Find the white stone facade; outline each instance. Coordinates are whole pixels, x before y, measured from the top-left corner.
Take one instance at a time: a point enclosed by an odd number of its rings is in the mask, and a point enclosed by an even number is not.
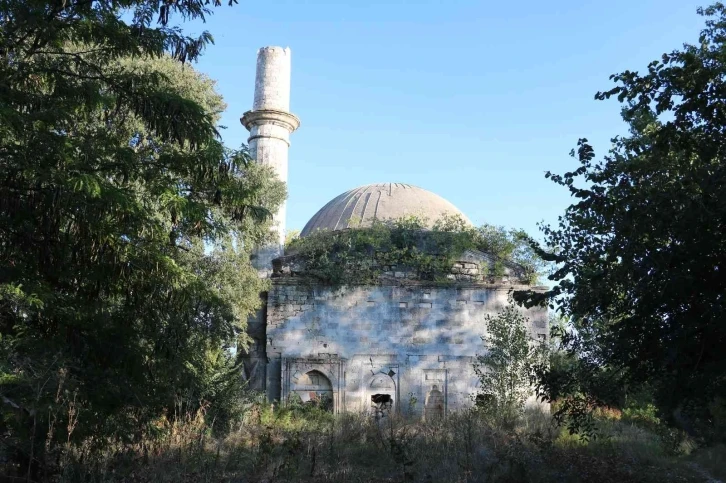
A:
[[[395,411],[423,415],[427,399],[442,402],[441,413],[471,406],[478,383],[473,366],[476,355],[484,353],[485,315],[499,312],[507,303],[511,289],[524,288],[507,284],[446,287],[417,284],[401,286],[378,285],[334,288],[281,280],[275,282],[268,295],[266,320],[267,394],[270,399],[283,401],[293,392],[300,392],[296,385],[307,372],[316,371],[326,375],[335,393],[334,411],[371,411],[371,397],[376,394],[390,394]],[[542,309],[525,310],[533,339],[547,337],[547,312]]]

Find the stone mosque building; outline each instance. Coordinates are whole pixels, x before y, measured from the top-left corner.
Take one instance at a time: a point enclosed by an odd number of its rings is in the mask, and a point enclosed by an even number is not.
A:
[[[505,276],[492,279],[481,275],[497,260],[486,254],[468,249],[451,268],[450,283],[443,285],[413,278],[392,266],[375,284],[337,287],[302,282],[305,267],[298,264],[294,255],[284,255],[285,205],[274,215],[274,228],[279,236],[275,245],[259,248],[253,260],[261,275],[271,279],[271,289],[263,295],[263,308],[249,322],[249,332],[254,342],[245,355],[245,372],[251,387],[266,392],[269,400],[283,403],[296,394],[304,401],[325,396],[334,412],[376,410],[382,403],[397,412],[412,412],[428,417],[441,416],[453,410],[470,406],[478,383],[473,367],[475,356],[485,350],[481,337],[485,330],[484,317],[503,309],[512,290],[525,289],[522,267],[505,262]],[[240,120],[250,133],[248,141],[251,155],[257,162],[272,166],[282,181],[287,182],[289,135],[299,127],[301,121],[290,112],[291,51],[287,48],[265,47],[258,51],[253,107]],[[412,214],[435,220],[446,213],[468,219],[452,203],[425,189],[402,183],[378,183],[347,190],[329,202],[313,215],[300,234],[303,238],[318,230],[341,230],[353,226],[370,226],[373,220],[395,219]],[[546,308],[527,309],[532,340],[547,338]]]

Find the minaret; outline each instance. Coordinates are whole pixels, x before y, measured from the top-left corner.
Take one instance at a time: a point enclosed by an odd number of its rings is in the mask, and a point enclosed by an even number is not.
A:
[[[291,65],[291,53],[289,48],[275,47],[265,47],[258,50],[254,97],[252,110],[245,112],[241,118],[241,122],[250,132],[248,143],[251,156],[257,163],[271,166],[281,181],[287,183],[288,175],[288,154],[290,134],[297,129],[300,123],[299,119],[289,112]],[[262,307],[248,319],[247,332],[253,341],[249,348],[240,352],[244,365],[246,378],[251,390],[266,390],[268,385],[267,380],[268,356],[266,350],[266,293],[261,293]],[[284,201],[273,217],[272,231],[276,232],[275,241],[267,246],[257,247],[252,258],[252,263],[262,277],[269,277],[272,272],[272,260],[282,255],[284,248],[286,207]],[[273,369],[270,384],[273,392],[279,393],[279,359],[272,360]]]
[[[300,121],[296,116],[289,112],[290,106],[291,54],[290,48],[274,47],[263,47],[258,51],[253,105],[252,110],[245,112],[240,121],[250,132],[248,143],[251,156],[256,162],[271,166],[281,181],[287,183],[288,175],[288,154],[290,134],[299,127]],[[273,219],[273,229],[276,233],[276,241],[272,245],[258,248],[253,263],[262,276],[269,276],[272,269],[271,261],[284,253],[286,204],[283,202]]]

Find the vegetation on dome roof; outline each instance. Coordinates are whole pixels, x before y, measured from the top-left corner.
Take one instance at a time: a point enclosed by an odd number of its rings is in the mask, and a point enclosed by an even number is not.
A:
[[[416,279],[446,283],[456,283],[448,277],[454,264],[466,250],[476,250],[487,254],[496,260],[492,267],[480,266],[480,275],[491,278],[505,276],[506,263],[518,264],[524,274],[522,283],[535,284],[545,268],[545,263],[530,247],[528,235],[523,231],[488,225],[473,228],[459,215],[447,215],[436,220],[431,230],[427,230],[428,219],[412,216],[394,220],[374,221],[373,226],[334,231],[319,231],[306,236],[288,240],[286,252],[299,258],[305,267],[304,278],[334,285],[373,283],[386,272],[399,271],[414,274]]]

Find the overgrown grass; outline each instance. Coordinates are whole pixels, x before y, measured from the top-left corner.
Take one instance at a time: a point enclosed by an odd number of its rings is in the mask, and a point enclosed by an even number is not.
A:
[[[600,415],[600,438],[588,442],[555,426],[548,415],[538,411],[528,411],[515,427],[504,428],[500,423],[474,410],[455,413],[440,421],[426,422],[394,416],[377,421],[368,416],[356,414],[333,415],[319,409],[300,406],[275,410],[266,405],[256,405],[248,413],[246,421],[224,438],[213,438],[202,411],[174,423],[159,421],[156,437],[133,445],[115,445],[98,452],[90,446],[70,448],[59,463],[60,474],[53,480],[59,482],[265,482],[299,481],[312,482],[629,482],[701,482],[709,472],[718,477],[723,477],[723,447],[689,456],[687,444],[676,451],[665,437],[618,415]]]

